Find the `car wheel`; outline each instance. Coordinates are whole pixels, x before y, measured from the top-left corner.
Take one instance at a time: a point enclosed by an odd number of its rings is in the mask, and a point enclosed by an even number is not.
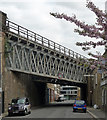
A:
[[[30,109],[29,114],[31,114],[31,110]]]
[[[75,108],[74,110],[73,108],[73,112],[76,112]]]
[[[86,113],[86,110],[84,110],[84,113]]]
[[[8,116],[12,116],[13,114],[9,112],[8,115]]]
[[[29,114],[28,113],[27,109],[25,109],[24,114],[25,115]]]

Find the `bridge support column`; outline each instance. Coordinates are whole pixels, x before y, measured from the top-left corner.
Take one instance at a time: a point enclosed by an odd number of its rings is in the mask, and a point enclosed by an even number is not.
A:
[[[93,90],[93,86],[92,77],[87,77],[88,83],[87,82],[88,87],[87,94],[87,104],[90,106],[92,106],[92,100]]]
[[[20,97],[18,98],[24,97],[28,97],[30,99],[31,105],[32,107],[44,105],[46,100],[45,95],[46,97],[46,83],[40,82],[38,82],[37,78],[29,74],[25,74],[20,72],[14,72],[6,70],[4,74],[4,99],[5,114],[7,111],[8,107],[8,103],[10,103],[13,98],[15,98]]]
[[[0,116],[1,116],[4,110],[4,106],[3,108],[4,104],[3,105],[4,101],[3,103],[4,97],[4,96],[3,92],[4,94],[3,90],[4,92],[3,87],[3,77],[4,67],[5,61],[4,57],[5,49],[4,50],[5,46],[5,32],[4,34],[5,30],[6,27],[4,26],[6,25],[6,21],[7,15],[4,13],[0,11]]]
[[[81,87],[81,100],[85,100],[87,103],[87,85],[85,85]]]

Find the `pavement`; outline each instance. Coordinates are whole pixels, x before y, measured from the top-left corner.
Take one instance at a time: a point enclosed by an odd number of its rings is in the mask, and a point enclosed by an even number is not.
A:
[[[94,118],[95,118],[99,120],[103,120],[101,119],[106,120],[107,120],[105,112],[100,109],[96,109],[92,107],[87,107],[87,112]]]

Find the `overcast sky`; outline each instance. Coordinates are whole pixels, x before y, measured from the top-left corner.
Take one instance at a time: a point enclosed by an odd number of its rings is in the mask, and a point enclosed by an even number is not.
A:
[[[6,13],[10,21],[12,21],[33,31],[47,38],[64,46],[71,49],[72,50],[86,56],[88,56],[87,53],[91,51],[95,53],[97,52],[95,51],[101,51],[99,52],[104,53],[104,47],[97,47],[96,49],[92,49],[89,51],[85,52],[79,47],[75,45],[78,41],[82,42],[87,40],[88,41],[96,41],[96,39],[88,38],[90,37],[84,37],[77,34],[79,33],[74,33],[74,28],[78,28],[72,23],[68,22],[64,20],[57,19],[50,15],[49,13],[52,12],[64,13],[70,16],[71,16],[74,14],[76,15],[78,19],[87,23],[91,24],[91,25],[95,23],[96,19],[96,17],[94,13],[89,10],[86,6],[86,0],[0,0],[0,10]],[[105,9],[105,1],[107,0],[90,0],[93,1],[95,5],[99,8],[104,11]]]

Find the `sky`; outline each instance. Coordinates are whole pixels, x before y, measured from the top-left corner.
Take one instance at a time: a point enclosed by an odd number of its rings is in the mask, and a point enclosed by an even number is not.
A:
[[[102,55],[104,52],[104,46],[102,47],[98,47],[94,49],[92,49],[88,51],[83,51],[81,48],[81,47],[76,46],[76,42],[94,41],[98,41],[95,39],[94,39],[87,37],[81,36],[74,32],[74,28],[78,28],[75,24],[65,21],[66,20],[57,19],[50,15],[50,12],[64,13],[70,16],[74,15],[75,14],[78,19],[82,21],[91,25],[95,24],[96,20],[96,18],[95,14],[86,7],[86,0],[0,0],[0,9],[1,11],[6,13],[8,17],[9,20],[18,24],[40,35],[41,35],[46,38],[62,45],[78,53],[87,57],[89,57],[88,54],[90,52],[95,53],[96,55],[96,51],[100,51]],[[91,0],[98,8],[104,11],[105,9],[105,4],[106,0]]]

